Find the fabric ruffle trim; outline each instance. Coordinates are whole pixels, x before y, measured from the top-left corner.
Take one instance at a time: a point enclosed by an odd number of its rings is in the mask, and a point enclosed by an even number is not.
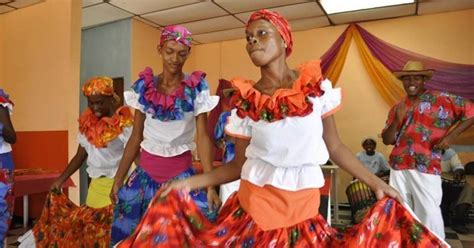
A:
[[[313,109],[313,104],[307,99],[310,97],[322,96],[324,93],[320,86],[323,79],[319,60],[313,60],[300,65],[299,70],[299,76],[295,81],[291,89],[277,89],[272,96],[265,95],[252,86],[256,83],[251,80],[246,80],[242,78],[235,78],[231,81],[237,90],[233,96],[231,101],[235,106],[237,110],[237,115],[242,118],[248,117],[255,121],[262,120],[269,122],[280,120],[286,117],[299,116],[305,116],[311,113]]]
[[[139,78],[132,86],[133,90],[139,95],[138,102],[144,106],[143,112],[151,114],[154,118],[162,121],[171,120],[180,120],[184,117],[183,112],[190,112],[194,110],[194,100],[199,92],[208,89],[207,83],[202,83],[206,75],[203,71],[194,71],[182,81],[180,86],[174,92],[167,94],[162,93],[157,90],[156,83],[152,69],[150,67],[146,67],[144,71],[139,74]]]
[[[3,104],[9,104],[14,105],[12,101],[9,99],[9,95],[5,93],[3,89],[0,89],[0,103]]]
[[[98,148],[105,148],[109,142],[113,140],[123,132],[123,128],[133,126],[133,115],[128,107],[120,107],[116,111],[112,117],[97,118],[91,109],[87,108],[83,113],[79,119],[79,129],[80,133],[84,135],[91,144]]]
[[[14,104],[9,98],[9,95],[4,92],[3,89],[0,89],[0,105],[1,105],[9,110],[10,114],[12,112]]]

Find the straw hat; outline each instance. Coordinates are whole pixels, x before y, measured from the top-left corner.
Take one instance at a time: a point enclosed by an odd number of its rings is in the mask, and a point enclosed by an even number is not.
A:
[[[404,66],[402,70],[400,71],[394,71],[393,74],[399,79],[404,76],[409,75],[422,75],[426,77],[430,80],[433,74],[434,70],[430,69],[425,69],[423,63],[419,61],[408,61]]]

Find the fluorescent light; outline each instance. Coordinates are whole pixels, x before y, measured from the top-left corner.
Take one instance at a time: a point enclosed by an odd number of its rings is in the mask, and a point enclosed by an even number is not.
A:
[[[414,0],[319,0],[319,1],[325,10],[327,14],[332,14],[344,12],[354,11],[373,8],[389,6],[404,4],[414,3]]]

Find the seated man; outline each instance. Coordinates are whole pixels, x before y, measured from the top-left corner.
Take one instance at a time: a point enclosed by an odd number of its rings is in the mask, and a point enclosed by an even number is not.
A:
[[[443,151],[441,166],[442,166],[443,178],[453,178],[454,180],[450,182],[449,180],[444,180],[443,185],[443,198],[441,206],[444,220],[447,225],[451,224],[451,228],[458,233],[463,234],[469,233],[465,220],[468,211],[472,204],[472,195],[473,191],[472,186],[467,183],[462,184],[461,182],[464,178],[465,172],[464,167],[460,161],[459,158],[454,149],[450,148]],[[454,217],[451,219],[449,214],[450,210],[454,210]]]
[[[374,138],[366,137],[368,138],[363,139],[361,145],[365,151],[360,152],[356,154],[356,157],[366,166],[368,170],[372,172],[378,176],[381,177],[389,175],[390,170],[388,166],[387,160],[385,159],[384,155],[376,151],[375,151],[377,143]]]

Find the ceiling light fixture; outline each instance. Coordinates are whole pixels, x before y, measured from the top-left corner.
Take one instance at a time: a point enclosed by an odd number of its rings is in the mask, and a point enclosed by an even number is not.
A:
[[[332,14],[346,12],[361,10],[374,8],[392,6],[397,5],[414,3],[416,0],[319,0],[322,6],[325,10],[327,14]]]

